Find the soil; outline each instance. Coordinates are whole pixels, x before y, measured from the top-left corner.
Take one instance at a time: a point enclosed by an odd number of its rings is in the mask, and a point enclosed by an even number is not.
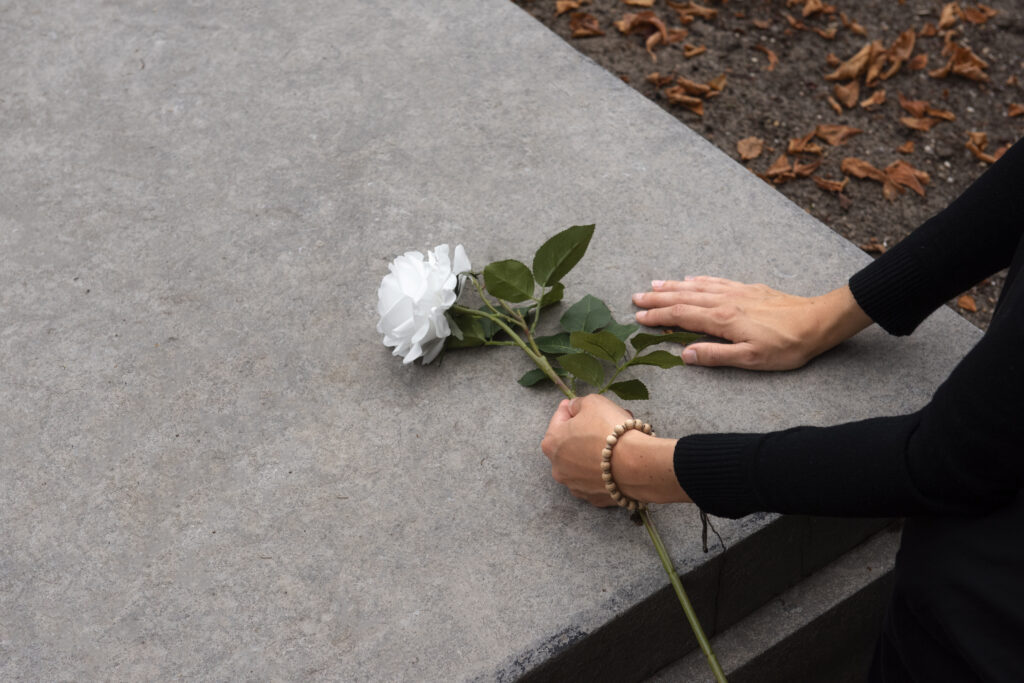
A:
[[[718,14],[685,25],[688,35],[677,43],[654,46],[655,63],[645,47],[645,38],[656,30],[650,25],[629,36],[613,24],[629,12],[651,11],[670,29],[683,27],[680,16],[666,0],[655,0],[650,8],[626,5],[625,0],[592,0],[556,17],[556,0],[513,0],[532,15],[592,59],[655,102],[738,161],[737,142],[751,136],[763,139],[764,153],[744,165],[763,178],[793,138],[803,138],[820,124],[843,124],[862,130],[837,147],[816,139],[822,147],[821,164],[812,176],[842,181],[841,160],[857,156],[882,170],[899,159],[928,174],[924,197],[906,189],[891,200],[884,198],[881,182],[852,177],[840,193],[823,190],[809,177],[784,180],[776,188],[832,229],[876,256],[950,203],[989,166],[964,146],[973,131],[987,133],[989,154],[1024,137],[1024,115],[1009,116],[1013,104],[1024,105],[1024,4],[1017,0],[989,0],[996,14],[977,24],[956,13],[949,38],[970,49],[986,63],[987,83],[955,75],[936,77],[928,75],[950,59],[942,54],[947,31],[921,36],[926,24],[938,25],[944,3],[925,0],[831,0],[836,11],[803,17],[804,6],[819,4],[814,0],[759,0],[706,2]],[[824,78],[834,69],[825,61],[830,52],[844,62],[876,38],[887,48],[908,28],[916,31],[914,55],[927,54],[927,66],[915,71],[905,62],[893,76],[867,88],[861,76],[859,102],[883,88],[887,99],[871,112],[855,103],[838,114],[828,100],[836,84]],[[647,77],[653,72],[705,83],[725,73],[727,81],[721,93],[703,101],[703,116],[670,101],[666,92],[675,82],[658,86]],[[969,301],[959,299],[949,304],[979,327],[986,329],[1005,276],[1002,272],[972,288]],[[956,120],[942,121],[926,132],[910,129],[899,120],[910,115],[899,105],[898,94],[954,114]],[[572,14],[591,14],[604,35],[572,39]],[[839,14],[863,27],[865,35],[857,35]],[[818,155],[791,155],[789,159],[812,163]],[[813,31],[837,29],[831,41]],[[909,154],[897,150],[908,141],[915,143]],[[706,51],[688,58],[684,53],[704,46]],[[773,69],[763,47],[778,57]],[[806,28],[794,27],[786,15]]]

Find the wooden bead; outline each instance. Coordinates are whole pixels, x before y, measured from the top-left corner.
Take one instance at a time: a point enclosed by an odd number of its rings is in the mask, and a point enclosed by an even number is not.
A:
[[[607,445],[611,447],[615,446],[617,442],[617,438],[614,434],[607,436],[606,441]]]
[[[610,473],[611,469],[611,466],[610,461],[602,461],[601,466],[602,472],[606,472]]]
[[[627,419],[623,424],[623,426],[626,430],[634,428],[635,423],[635,419]]]
[[[605,483],[605,488],[610,492],[616,491],[617,489],[615,484],[614,481],[609,481]]]
[[[634,500],[630,500],[627,505],[627,509],[631,512],[635,511],[637,508],[637,502]]]
[[[615,426],[613,431],[616,436],[620,436],[626,431],[623,425],[618,425],[616,426]]]
[[[612,480],[612,476],[610,471],[606,471],[602,473],[602,477],[603,481],[607,482],[611,482]]]
[[[602,449],[602,458],[605,460],[610,460],[612,453],[611,449],[607,448]]]

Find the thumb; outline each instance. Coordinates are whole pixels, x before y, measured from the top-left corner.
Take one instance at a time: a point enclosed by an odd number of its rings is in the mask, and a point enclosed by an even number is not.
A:
[[[582,408],[582,399],[577,397],[568,402],[568,412],[570,417],[574,417],[579,413]]]
[[[752,347],[748,342],[730,344],[724,343],[702,343],[687,345],[682,354],[682,359],[686,364],[712,367],[717,366],[729,366],[749,369],[753,368],[753,360]]]

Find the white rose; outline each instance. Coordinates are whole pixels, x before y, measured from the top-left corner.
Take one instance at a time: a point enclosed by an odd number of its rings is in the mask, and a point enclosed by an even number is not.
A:
[[[458,287],[465,276],[460,274],[472,270],[461,243],[455,247],[454,260],[449,259],[449,245],[439,245],[425,256],[417,251],[410,251],[396,258],[389,266],[390,273],[384,277],[378,292],[378,313],[381,317],[376,330],[384,336],[384,345],[395,347],[393,355],[403,356],[403,363],[407,364],[422,356],[423,365],[429,363],[439,354],[451,330],[444,313],[456,302]]]

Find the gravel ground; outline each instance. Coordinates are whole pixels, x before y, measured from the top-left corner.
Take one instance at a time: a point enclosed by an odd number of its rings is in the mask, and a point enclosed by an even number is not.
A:
[[[698,3],[652,0],[649,7],[631,6],[624,0],[591,0],[557,15],[557,0],[515,0],[519,5],[596,62],[624,80],[739,161],[738,142],[753,137],[761,141],[761,155],[742,162],[814,216],[870,253],[880,254],[953,200],[990,165],[966,146],[971,133],[985,133],[988,139],[981,156],[994,153],[1024,136],[1024,4],[1018,0],[993,1],[990,7],[919,0],[835,1],[831,7],[818,0],[757,0]],[[880,181],[858,178],[842,161],[850,156],[870,163],[880,175],[897,160],[927,174],[922,196],[905,185],[892,185],[887,199]],[[1004,277],[1000,273],[949,304],[979,327],[987,327]],[[810,140],[821,147],[821,153],[789,153],[781,165],[770,171],[794,139],[805,138],[821,125],[843,125],[863,131],[834,146],[820,137]],[[874,55],[882,75],[872,80],[863,71],[855,82],[825,78],[876,39]],[[913,112],[901,106],[900,97],[930,104],[931,112]],[[640,15],[629,35],[615,26],[630,13]],[[840,192],[820,188],[814,178],[847,183]],[[884,89],[885,101],[864,108],[859,104]],[[936,73],[952,59],[960,73]],[[571,37],[594,27],[604,35]],[[915,125],[931,129],[918,131],[900,120],[913,116]],[[898,177],[909,169],[897,165],[888,177]],[[783,167],[794,162],[802,166],[788,173]]]

